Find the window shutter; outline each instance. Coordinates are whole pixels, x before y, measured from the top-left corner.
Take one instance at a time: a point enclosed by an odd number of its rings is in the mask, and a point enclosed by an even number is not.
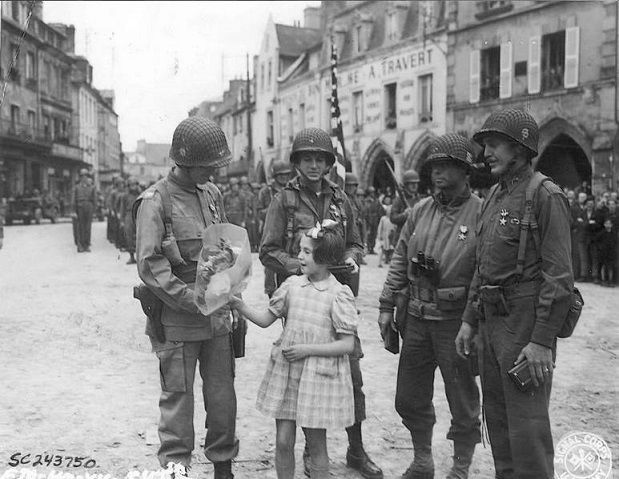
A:
[[[529,42],[529,54],[528,77],[528,93],[530,94],[539,93],[541,89],[541,77],[540,73],[541,65],[541,36],[531,36]]]
[[[479,102],[480,98],[480,50],[471,50],[470,55],[470,97],[469,99],[470,103],[475,103]]]
[[[564,85],[565,88],[573,88],[578,86],[579,62],[579,27],[566,28],[565,43],[565,62]]]
[[[512,42],[507,42],[500,45],[500,98],[510,98],[512,95]]]

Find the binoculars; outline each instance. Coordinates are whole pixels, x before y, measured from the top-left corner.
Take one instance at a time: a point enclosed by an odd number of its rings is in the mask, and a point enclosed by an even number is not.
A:
[[[411,258],[412,268],[413,275],[418,277],[421,276],[425,277],[432,285],[437,286],[439,281],[438,270],[439,261],[429,256],[426,256],[423,251],[417,251],[417,257]]]

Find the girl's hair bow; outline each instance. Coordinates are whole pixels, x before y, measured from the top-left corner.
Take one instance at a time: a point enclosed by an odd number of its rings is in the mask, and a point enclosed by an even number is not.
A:
[[[323,238],[326,231],[329,230],[334,230],[336,225],[339,223],[331,219],[324,219],[321,223],[317,221],[316,226],[309,230],[305,235],[314,239],[318,239]]]

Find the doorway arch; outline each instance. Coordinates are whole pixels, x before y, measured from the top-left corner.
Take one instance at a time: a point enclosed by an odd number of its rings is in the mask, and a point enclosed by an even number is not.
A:
[[[376,190],[390,188],[393,193],[395,193],[395,183],[387,165],[387,162],[393,170],[395,165],[394,158],[394,154],[386,144],[380,139],[375,139],[367,150],[362,161],[361,178],[361,183],[367,187],[373,186]]]
[[[562,187],[575,188],[585,181],[591,184],[592,168],[590,160],[591,156],[590,143],[586,140],[586,136],[580,129],[563,119],[559,118],[554,118],[543,124],[540,130],[540,141],[538,147],[539,156],[532,161],[535,169],[549,176]]]

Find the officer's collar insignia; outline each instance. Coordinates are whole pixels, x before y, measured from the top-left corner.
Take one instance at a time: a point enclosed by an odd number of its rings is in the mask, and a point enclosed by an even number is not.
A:
[[[468,232],[468,227],[465,225],[461,225],[459,228],[458,240],[461,241],[466,241]]]

